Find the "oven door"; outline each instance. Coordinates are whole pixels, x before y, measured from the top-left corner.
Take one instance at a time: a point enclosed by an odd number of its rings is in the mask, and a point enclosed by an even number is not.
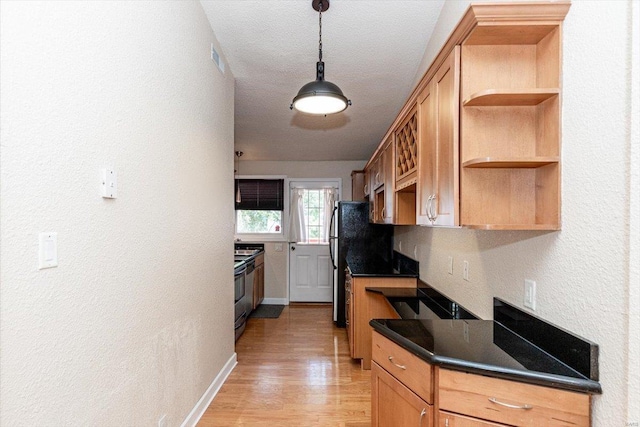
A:
[[[246,266],[242,265],[244,266],[239,267],[234,270],[234,299],[236,303],[240,301],[245,295],[245,280]]]

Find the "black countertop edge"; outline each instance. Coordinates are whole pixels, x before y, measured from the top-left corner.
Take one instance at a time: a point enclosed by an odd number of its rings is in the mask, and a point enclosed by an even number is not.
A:
[[[365,290],[367,292],[371,292],[380,294],[388,298],[392,298],[396,297],[401,298],[419,298],[421,297],[417,294],[418,288],[412,287],[398,287],[394,288],[378,287],[366,287]]]
[[[395,272],[381,273],[375,273],[353,272],[352,270],[351,275],[354,277],[401,277],[416,278],[419,276],[414,273],[399,273]]]
[[[585,393],[598,394],[602,393],[601,385],[596,381],[585,379],[580,379],[534,371],[524,371],[467,361],[466,360],[437,356],[386,327],[381,323],[384,319],[372,319],[369,323],[375,330],[384,336],[432,365],[440,366],[449,369],[466,372],[537,385]]]

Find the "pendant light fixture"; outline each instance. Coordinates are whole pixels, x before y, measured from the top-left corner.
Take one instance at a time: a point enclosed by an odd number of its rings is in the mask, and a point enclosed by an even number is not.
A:
[[[341,89],[335,84],[328,81],[324,80],[324,63],[322,60],[322,12],[328,10],[329,6],[329,0],[313,0],[312,5],[313,9],[319,12],[319,60],[316,65],[316,80],[308,83],[303,86],[293,100],[290,109],[296,108],[296,110],[306,113],[320,115],[334,114],[345,110],[352,103],[344,95]]]
[[[237,188],[235,198],[235,202],[240,204],[242,200],[241,195],[239,177],[240,172],[239,169],[240,158],[243,154],[243,152],[241,151],[235,151],[235,154],[237,158],[237,164],[236,173],[238,177],[236,180],[237,180]]]

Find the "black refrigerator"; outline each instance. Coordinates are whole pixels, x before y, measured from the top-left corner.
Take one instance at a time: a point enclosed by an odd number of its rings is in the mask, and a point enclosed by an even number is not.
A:
[[[336,202],[331,219],[330,249],[331,257],[334,267],[334,306],[333,319],[339,327],[346,327],[345,308],[345,272],[348,263],[354,274],[364,274],[369,273],[368,266],[379,266],[383,264],[391,264],[393,251],[393,226],[369,223],[369,202]]]

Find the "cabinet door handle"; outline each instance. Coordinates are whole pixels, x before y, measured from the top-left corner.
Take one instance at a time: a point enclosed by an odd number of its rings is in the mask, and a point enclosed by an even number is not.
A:
[[[429,221],[433,221],[433,219],[431,215],[431,210],[432,196],[429,196],[427,200],[426,206],[426,211],[427,217]]]
[[[495,397],[491,397],[487,399],[493,403],[509,408],[514,409],[518,409],[529,410],[533,408],[533,406],[528,404],[520,405],[513,405],[498,401]]]
[[[388,360],[394,365],[399,368],[403,370],[406,370],[406,366],[397,364],[393,361],[393,357],[392,356],[388,356]]]
[[[381,219],[385,219],[385,211],[384,206],[381,210]]]
[[[437,218],[437,212],[435,207],[436,197],[438,197],[434,193],[431,197],[430,214],[430,218],[432,222],[435,222]]]
[[[419,423],[419,427],[423,426],[422,425],[422,421],[427,412],[426,408],[423,408],[420,415]]]

